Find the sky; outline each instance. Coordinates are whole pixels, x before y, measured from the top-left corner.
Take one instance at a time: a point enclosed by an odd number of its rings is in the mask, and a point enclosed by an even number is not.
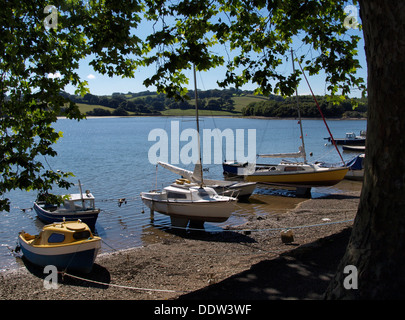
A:
[[[152,86],[146,88],[142,82],[149,76],[153,75],[154,66],[148,67],[142,67],[135,71],[135,77],[130,79],[116,76],[110,77],[95,72],[89,64],[90,58],[81,61],[78,73],[82,80],[86,80],[91,94],[98,95],[110,95],[115,92],[126,93],[130,92],[135,93],[148,90],[156,92],[156,88]],[[225,67],[218,67],[207,71],[198,73],[197,78],[197,85],[199,90],[220,89],[216,81],[223,80],[225,73]],[[361,37],[358,47],[358,58],[362,68],[356,74],[366,80],[367,76],[366,60],[364,49],[363,33],[357,29],[351,29],[348,31]],[[312,89],[316,95],[323,95],[328,94],[325,81],[325,74],[321,73],[319,75],[307,77]],[[311,91],[303,78],[298,88],[298,95],[309,95]],[[287,74],[292,70],[290,58],[278,70]],[[192,70],[186,70],[186,76],[190,79],[188,89],[193,89],[193,75]],[[299,54],[308,52],[308,48],[297,47],[293,45],[293,49]],[[243,90],[255,90],[258,85],[248,84],[241,88]],[[360,97],[362,93],[355,89],[349,96],[354,97]],[[72,95],[76,89],[72,86],[67,86],[65,90]],[[226,56],[225,48],[223,50],[222,54]],[[143,30],[151,30],[148,28],[142,27]],[[215,50],[222,50],[217,48]]]

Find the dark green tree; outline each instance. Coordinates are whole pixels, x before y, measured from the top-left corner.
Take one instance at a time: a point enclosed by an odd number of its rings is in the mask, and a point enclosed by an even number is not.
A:
[[[98,72],[109,75],[133,76],[136,63],[134,59],[127,56],[131,54],[139,55],[142,51],[140,40],[129,31],[140,23],[142,6],[136,1],[106,1],[54,0],[51,7],[47,0],[23,1],[18,2],[2,1],[0,16],[0,152],[1,156],[0,169],[2,176],[0,182],[0,210],[9,210],[10,204],[6,196],[7,192],[14,189],[47,191],[55,185],[68,188],[70,184],[66,179],[73,174],[55,172],[41,162],[43,157],[54,157],[56,153],[52,146],[63,133],[56,132],[52,127],[58,116],[63,115],[71,119],[84,119],[78,108],[66,95],[61,94],[66,85],[71,84],[77,88],[76,93],[83,96],[88,93],[86,81],[81,80],[77,72],[79,61],[91,55],[90,65]]]
[[[226,63],[227,71],[224,79],[219,84],[223,86],[235,85],[237,88],[251,81],[259,86],[255,92],[267,95],[274,93],[291,96],[299,81],[300,70],[290,74],[278,69],[290,56],[290,50],[294,40],[300,39],[302,45],[310,45],[313,49],[310,59],[304,55],[296,57],[303,65],[308,74],[316,74],[322,70],[327,74],[328,89],[332,95],[340,94],[345,95],[354,87],[365,92],[364,78],[356,77],[355,72],[360,66],[356,56],[358,43],[360,36],[349,32],[344,24],[347,15],[344,11],[346,1],[299,1],[233,0],[229,1],[187,0],[174,3],[163,0],[147,1],[146,18],[156,21],[154,33],[147,37],[147,43],[155,54],[145,59],[145,65],[157,65],[155,75],[145,81],[146,85],[154,84],[161,90],[175,96],[185,94],[184,86],[189,80],[183,72],[195,64],[198,70],[203,71]],[[233,58],[217,52],[221,46],[228,52],[237,51]]]

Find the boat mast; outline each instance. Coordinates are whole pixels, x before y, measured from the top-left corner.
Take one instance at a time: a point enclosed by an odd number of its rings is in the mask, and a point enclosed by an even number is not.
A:
[[[298,87],[297,85],[295,92],[296,90],[296,97],[297,109],[299,121],[301,137],[302,145],[302,149],[303,153],[304,163],[307,163],[305,148],[304,137],[303,132],[302,121],[300,111],[298,93]],[[293,69],[293,73],[295,73],[293,49],[291,49],[292,65]]]
[[[196,121],[198,140],[198,159],[200,168],[200,172],[201,178],[200,187],[203,187],[203,172],[202,165],[201,148],[200,137],[199,122],[198,103],[197,85],[196,74],[195,64],[193,63],[194,83],[195,102],[196,116]]]
[[[85,206],[83,197],[82,188],[80,180],[78,180],[79,186],[80,195],[82,204],[82,208],[85,209]]]

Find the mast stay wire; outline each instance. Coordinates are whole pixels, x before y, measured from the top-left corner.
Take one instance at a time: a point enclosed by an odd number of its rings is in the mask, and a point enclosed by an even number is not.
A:
[[[346,166],[346,165],[341,154],[341,153],[338,148],[335,140],[334,139],[332,132],[330,130],[323,113],[315,96],[307,78],[301,65],[299,61],[299,59],[297,59],[298,64],[304,77],[311,92],[313,98],[322,117],[324,123],[331,138],[331,140],[337,151],[344,166]]]

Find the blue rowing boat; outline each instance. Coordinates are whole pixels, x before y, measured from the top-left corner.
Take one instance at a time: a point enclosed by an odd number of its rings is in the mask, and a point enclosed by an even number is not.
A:
[[[34,209],[37,214],[39,219],[48,224],[56,222],[71,221],[75,221],[79,219],[88,225],[94,231],[96,220],[101,209],[95,208],[95,198],[88,190],[85,193],[71,194],[67,196],[62,205],[47,204],[46,202],[34,202]]]

